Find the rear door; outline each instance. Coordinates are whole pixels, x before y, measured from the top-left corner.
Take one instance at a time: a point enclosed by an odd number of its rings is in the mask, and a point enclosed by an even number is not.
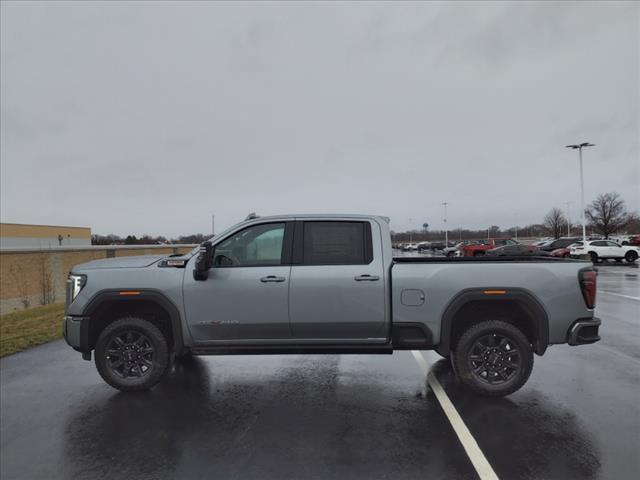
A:
[[[385,320],[386,305],[385,288],[385,273],[383,265],[381,241],[373,241],[372,232],[380,238],[379,226],[373,221],[318,221],[296,221],[292,266],[290,278],[289,307],[289,316],[293,336],[302,339],[309,339],[321,344],[325,340],[334,342],[338,339],[347,341],[376,339],[385,342],[387,336]]]
[[[610,257],[617,258],[622,258],[624,255],[624,249],[616,242],[609,240],[607,242],[606,240],[608,256]]]
[[[608,258],[610,255],[610,249],[607,245],[607,241],[592,241],[590,245],[597,255],[602,258]]]

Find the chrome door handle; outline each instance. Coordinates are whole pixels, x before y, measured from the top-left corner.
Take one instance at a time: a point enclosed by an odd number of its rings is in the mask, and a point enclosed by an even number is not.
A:
[[[259,280],[264,283],[275,282],[283,282],[286,280],[285,277],[271,275],[260,278],[262,279]]]
[[[373,275],[363,274],[365,275],[361,275],[354,277],[355,282],[356,281],[377,281],[379,280],[379,276]]]

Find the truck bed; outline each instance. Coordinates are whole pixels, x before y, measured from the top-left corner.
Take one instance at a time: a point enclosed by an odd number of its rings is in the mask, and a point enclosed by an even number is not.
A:
[[[523,256],[484,256],[462,257],[432,257],[410,256],[405,256],[393,257],[394,263],[457,263],[480,262],[526,262],[530,263],[551,262],[583,262],[580,260],[558,257],[544,256]]]

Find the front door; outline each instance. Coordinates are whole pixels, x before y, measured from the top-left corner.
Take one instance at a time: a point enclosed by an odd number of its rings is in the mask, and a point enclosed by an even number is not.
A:
[[[346,341],[378,339],[382,341],[388,336],[385,323],[386,313],[385,277],[380,242],[372,242],[372,229],[379,238],[380,234],[378,224],[367,221],[306,221],[297,223],[294,238],[293,262],[291,273],[289,314],[293,336],[300,339],[309,339],[317,342],[342,340]]]
[[[189,263],[184,282],[184,298],[187,323],[195,342],[200,344],[215,343],[227,340],[244,341],[291,338],[288,317],[288,306],[290,271],[289,258],[293,223],[278,222],[253,225],[232,234],[214,245],[214,260],[207,279],[203,281],[195,281],[191,273],[195,257]]]

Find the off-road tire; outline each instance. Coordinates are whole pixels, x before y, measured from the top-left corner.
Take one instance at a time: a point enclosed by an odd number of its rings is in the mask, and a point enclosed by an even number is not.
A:
[[[455,346],[452,358],[452,365],[457,376],[464,386],[476,393],[485,396],[499,397],[508,395],[520,389],[527,382],[533,367],[533,350],[528,339],[521,330],[509,323],[497,320],[490,320],[481,322],[470,327],[462,335]],[[474,353],[479,341],[491,336],[508,339],[508,345],[512,348],[506,352],[517,350],[510,358],[518,357],[518,367],[512,370],[508,379],[492,384],[487,378],[483,379],[481,375],[473,372],[471,358],[477,357]],[[502,358],[500,351],[497,358]]]
[[[161,379],[166,371],[169,364],[169,350],[166,339],[160,329],[150,322],[144,319],[135,317],[126,317],[115,321],[107,326],[100,334],[95,349],[95,364],[98,371],[104,381],[113,387],[122,391],[135,391],[146,390],[157,384]],[[111,366],[110,359],[107,350],[117,336],[128,333],[132,332],[139,335],[143,335],[153,350],[151,365],[141,376],[129,376],[125,378],[118,375]]]

